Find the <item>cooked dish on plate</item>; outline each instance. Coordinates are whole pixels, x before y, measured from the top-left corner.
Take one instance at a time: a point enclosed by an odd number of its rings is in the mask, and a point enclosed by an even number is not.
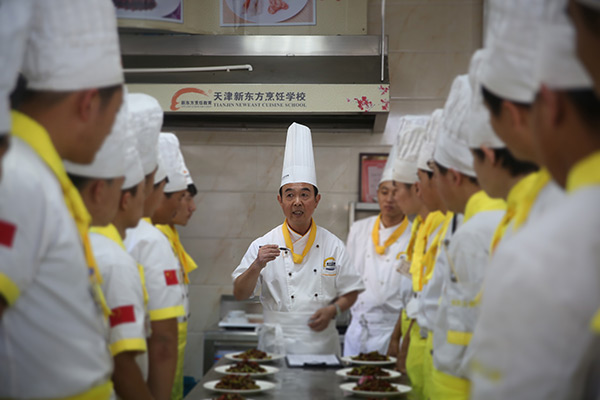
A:
[[[366,376],[387,377],[391,375],[380,367],[368,365],[364,365],[362,366],[355,367],[347,373],[347,375],[354,376]]]
[[[398,392],[398,389],[392,385],[389,381],[375,378],[371,377],[366,377],[360,380],[358,384],[352,389],[355,391],[378,392]]]
[[[238,373],[264,373],[268,371],[257,363],[246,359],[233,365],[225,371],[227,372]]]
[[[352,356],[351,358],[352,360],[361,361],[389,361],[389,357],[387,355],[383,355],[376,351],[372,351],[374,352],[366,353],[361,353],[357,356]]]
[[[214,400],[246,400],[245,398],[238,394],[234,394],[228,393],[230,394],[224,394],[218,397],[214,398]]]
[[[243,359],[269,359],[273,358],[266,353],[262,351],[255,349],[250,349],[244,352],[233,356],[234,358]]]
[[[214,386],[219,389],[243,390],[247,390],[260,389],[260,388],[253,379],[246,375],[226,375]]]

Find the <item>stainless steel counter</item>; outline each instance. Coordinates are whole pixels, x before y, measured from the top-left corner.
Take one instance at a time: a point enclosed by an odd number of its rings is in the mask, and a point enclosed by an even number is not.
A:
[[[281,370],[276,374],[266,378],[258,378],[262,380],[268,380],[277,384],[274,389],[259,393],[248,395],[247,397],[255,400],[266,399],[307,400],[353,399],[358,397],[343,392],[338,385],[348,381],[336,375],[336,368],[288,368],[284,360],[268,363],[277,367]],[[217,398],[220,394],[204,389],[203,384],[206,382],[220,379],[223,375],[216,373],[213,367],[187,396],[185,400],[201,400]],[[391,382],[407,384],[408,379],[403,376]],[[215,366],[226,364],[232,362],[222,358]],[[392,398],[401,400],[406,399],[406,395]]]

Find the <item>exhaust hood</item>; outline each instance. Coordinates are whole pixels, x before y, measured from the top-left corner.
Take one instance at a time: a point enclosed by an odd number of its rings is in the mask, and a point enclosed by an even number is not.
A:
[[[124,33],[120,37],[127,86],[131,92],[144,92],[158,99],[165,112],[165,128],[192,127],[198,129],[259,130],[284,129],[292,122],[303,123],[315,130],[365,132],[383,132],[389,111],[389,80],[386,56],[381,54],[381,36],[223,36],[146,34]]]

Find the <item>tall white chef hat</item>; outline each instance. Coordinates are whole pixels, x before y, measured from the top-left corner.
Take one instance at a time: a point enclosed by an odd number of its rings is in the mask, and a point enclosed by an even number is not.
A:
[[[183,173],[185,177],[186,184],[187,186],[192,185],[194,184],[191,174],[185,163],[185,159],[183,165]]]
[[[128,128],[128,121],[129,115],[127,105],[124,101],[117,114],[111,131],[104,141],[101,147],[97,152],[91,164],[79,164],[64,160],[65,169],[69,173],[75,175],[89,178],[110,179],[125,176],[129,166],[126,159],[127,147],[130,143],[130,139],[128,137],[133,135]]]
[[[394,179],[393,173],[394,169],[393,167],[396,159],[395,155],[398,153],[398,142],[399,141],[395,140],[390,151],[379,182],[379,186],[382,182],[389,181],[393,181]]]
[[[536,53],[536,73],[538,81],[552,89],[587,89],[593,87],[593,81],[579,60],[576,55],[576,43],[575,30],[572,23],[566,19],[556,23],[547,23],[543,25],[541,32],[542,39],[540,44]]]
[[[162,155],[160,151],[158,151],[158,164],[157,169],[154,176],[154,183],[155,185],[161,182],[167,178],[167,173],[166,171],[165,162]],[[158,148],[159,141],[157,138],[157,150]]]
[[[0,136],[9,132],[11,128],[10,105],[9,97],[16,84],[18,73],[22,63],[28,37],[33,10],[31,1],[25,0],[8,0],[0,2],[0,53],[2,56],[0,58],[0,79]]]
[[[164,161],[164,165],[168,180],[164,188],[164,193],[170,193],[185,190],[187,187],[186,178],[184,172],[184,164],[183,157],[180,150],[178,137],[171,133],[161,133],[159,137],[159,151],[161,155],[161,159]]]
[[[126,168],[125,179],[122,188],[123,190],[131,188],[137,185],[144,180],[145,177],[139,153],[137,149],[138,145],[137,137],[133,132],[129,131],[126,137],[125,148],[125,157],[124,157]]]
[[[394,159],[392,174],[393,180],[402,183],[413,184],[418,180],[417,171],[417,162],[420,149],[426,135],[425,127],[418,124],[408,123],[402,128],[398,134],[397,139],[398,144]]]
[[[454,81],[444,108],[444,117],[442,123],[442,127],[438,136],[434,153],[434,160],[442,166],[448,168],[454,169],[466,175],[474,177],[476,176],[473,166],[473,158],[468,145],[468,121],[470,103],[471,103],[472,92],[467,75],[459,75]]]
[[[418,168],[426,171],[433,172],[428,163],[433,159],[436,140],[442,123],[444,110],[442,109],[436,109],[432,114],[425,129],[426,137],[421,147],[417,161],[417,166]]]
[[[316,169],[314,159],[311,132],[309,128],[303,125],[297,123],[293,123],[288,127],[280,187],[290,183],[307,183],[317,187]]]
[[[161,129],[163,121],[163,112],[159,103],[154,97],[143,93],[128,93],[127,99],[130,115],[131,129],[134,131],[138,141],[138,149],[142,163],[144,174],[147,175],[156,169],[158,162],[158,139]]]
[[[469,148],[478,148],[485,146],[492,148],[505,148],[506,146],[502,140],[496,135],[490,123],[490,117],[488,109],[484,106],[480,85],[484,62],[484,60],[490,50],[488,49],[480,49],[474,53],[470,63],[469,72],[469,81],[473,92],[468,116],[469,122],[467,126],[469,132],[468,141]]]
[[[89,0],[83,1],[61,0],[46,1],[40,0],[35,2],[35,9],[32,28],[22,71],[27,79],[29,88],[36,90],[64,91],[106,87],[121,84],[124,80],[120,54],[114,4],[109,0]]]
[[[581,4],[600,11],[600,0],[576,0],[577,2]]]

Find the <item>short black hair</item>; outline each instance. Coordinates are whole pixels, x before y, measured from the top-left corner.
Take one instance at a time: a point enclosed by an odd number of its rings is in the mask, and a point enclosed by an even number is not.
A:
[[[428,170],[423,169],[419,169],[419,171],[421,171],[426,174],[427,174],[428,178],[431,179],[433,178],[433,172]]]
[[[531,103],[519,102],[505,99],[493,93],[482,85],[481,89],[484,102],[490,110],[492,114],[497,117],[501,114],[502,101],[508,101],[517,106],[526,109],[530,109],[532,105]]]
[[[312,185],[314,189],[314,194],[315,198],[317,196],[319,192],[317,187],[314,185]],[[279,189],[279,193],[280,197],[283,197],[283,193],[282,190],[283,186],[282,185]]]
[[[434,161],[435,164],[441,175],[445,176],[447,173],[449,169],[439,164],[438,162]],[[479,185],[477,178],[459,172],[459,173],[467,178],[472,183],[476,185]]]
[[[168,183],[169,181],[168,177],[166,177],[153,185],[154,189],[157,189],[163,182]]]
[[[188,185],[187,190],[193,198],[198,192],[198,191],[194,183]]]
[[[592,89],[576,89],[574,90],[569,90],[565,91],[567,97],[573,105],[580,116],[588,127],[596,132],[600,132],[600,100]]]
[[[79,191],[83,190],[86,186],[86,185],[95,180],[103,180],[110,184],[112,183],[114,179],[110,178],[106,179],[102,178],[93,178],[67,173],[68,176],[73,184],[77,189]]]
[[[129,193],[133,196],[136,196],[137,194],[138,185],[134,185],[133,187],[127,189],[123,189],[122,192],[122,194]]]
[[[514,177],[531,173],[536,171],[540,168],[536,164],[526,161],[522,161],[515,158],[508,148],[495,148],[493,149],[496,159],[501,161],[501,167],[507,170],[512,178]],[[483,162],[485,156],[483,150],[478,148],[472,149],[473,155]]]
[[[579,2],[575,2],[575,5],[580,8],[582,18],[587,27],[596,35],[600,36],[600,12],[593,8]]]

